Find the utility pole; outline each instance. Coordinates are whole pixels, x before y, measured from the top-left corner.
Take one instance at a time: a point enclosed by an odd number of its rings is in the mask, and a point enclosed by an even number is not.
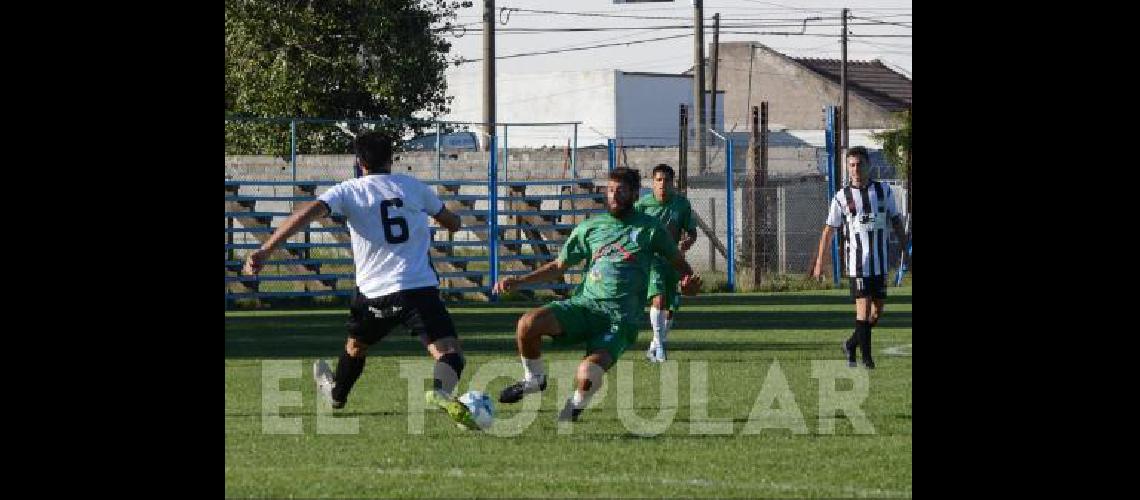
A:
[[[496,94],[495,85],[495,4],[494,0],[484,0],[483,27],[483,59],[484,79],[483,120],[485,128],[484,147],[485,151],[490,141],[490,137],[494,135],[496,119],[495,112],[495,98]]]
[[[695,112],[694,119],[698,153],[698,171],[700,175],[706,173],[706,144],[705,129],[706,119],[704,98],[705,94],[705,79],[703,43],[703,0],[693,0],[694,10],[694,83],[693,87]]]
[[[710,61],[711,67],[711,97],[709,119],[709,128],[716,131],[717,92],[719,57],[719,27],[720,17],[718,12],[713,15],[714,21],[714,27],[713,42]]]
[[[847,27],[848,9],[844,8],[842,12],[841,55],[841,85],[842,93],[840,110],[841,116],[842,141],[840,147],[844,156],[849,147],[848,118],[849,113],[848,108],[847,63],[847,57],[848,31]]]
[[[688,125],[686,105],[682,103],[679,106],[679,139],[678,150],[679,154],[678,163],[678,171],[677,188],[683,194],[687,193],[687,181]]]

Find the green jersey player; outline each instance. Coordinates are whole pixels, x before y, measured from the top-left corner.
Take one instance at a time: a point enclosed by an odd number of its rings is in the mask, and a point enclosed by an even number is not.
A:
[[[675,241],[679,241],[679,249],[682,253],[687,251],[696,240],[697,233],[690,203],[687,198],[674,190],[674,171],[669,165],[659,164],[653,168],[653,191],[640,198],[634,205],[634,209],[659,220]],[[650,322],[652,327],[653,337],[646,355],[649,361],[659,363],[666,361],[666,339],[673,322],[673,318],[680,305],[680,297],[678,287],[681,277],[665,259],[658,257],[652,265],[649,280],[648,297],[650,301]]]
[[[657,220],[633,209],[634,199],[639,189],[640,177],[637,171],[622,167],[610,171],[607,189],[607,213],[592,217],[574,229],[555,260],[524,276],[506,278],[495,284],[494,293],[510,292],[519,284],[556,280],[570,267],[580,262],[587,262],[583,282],[569,299],[550,303],[526,312],[517,323],[516,339],[524,370],[524,378],[500,392],[501,403],[516,403],[525,395],[545,390],[547,384],[544,364],[541,358],[541,337],[550,336],[557,345],[585,344],[586,354],[578,368],[575,384],[576,389],[557,417],[563,421],[576,421],[602,382],[602,376],[636,340],[639,319],[645,305],[650,267],[658,255],[669,262],[684,277],[686,293],[695,293],[700,283],[667,231]]]

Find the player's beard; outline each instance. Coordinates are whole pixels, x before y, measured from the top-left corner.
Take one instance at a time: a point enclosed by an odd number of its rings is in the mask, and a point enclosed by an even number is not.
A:
[[[633,204],[631,200],[629,203],[622,205],[618,209],[614,209],[607,206],[607,209],[610,215],[616,218],[621,219],[623,218],[631,212],[633,208]]]

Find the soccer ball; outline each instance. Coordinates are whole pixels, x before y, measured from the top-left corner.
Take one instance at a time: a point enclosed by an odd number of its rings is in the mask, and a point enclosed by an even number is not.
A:
[[[494,418],[494,409],[492,400],[486,393],[479,391],[470,391],[458,397],[458,401],[463,404],[469,409],[476,424],[480,430],[486,430],[492,426]]]

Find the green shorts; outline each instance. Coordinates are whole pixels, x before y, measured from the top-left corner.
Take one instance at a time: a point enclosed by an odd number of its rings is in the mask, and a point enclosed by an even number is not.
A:
[[[627,348],[635,343],[638,335],[638,325],[625,322],[616,322],[614,313],[595,300],[576,297],[550,303],[543,306],[553,312],[562,329],[563,333],[552,338],[555,345],[574,345],[585,343],[587,354],[600,350],[608,351],[615,364]]]
[[[648,290],[647,299],[652,299],[655,295],[663,294],[666,309],[675,313],[679,308],[681,295],[679,291],[680,274],[676,270],[671,264],[660,259],[656,259],[651,266],[648,282]]]

